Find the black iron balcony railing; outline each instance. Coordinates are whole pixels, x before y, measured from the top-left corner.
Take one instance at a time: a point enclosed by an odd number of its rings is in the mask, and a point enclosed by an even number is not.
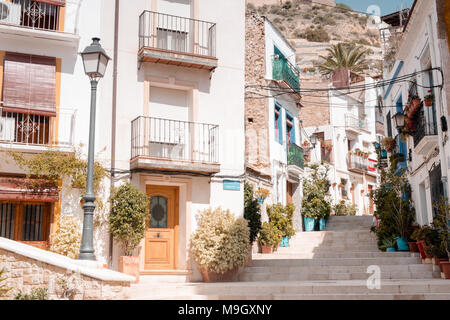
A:
[[[13,25],[35,29],[51,31],[58,31],[62,29],[61,26],[62,20],[60,7],[65,5],[65,0],[47,2],[45,1],[21,0],[11,0],[13,1],[0,0],[0,23],[2,24]]]
[[[361,156],[354,154],[349,154],[348,157],[348,169],[351,170],[355,170],[368,171],[368,158],[363,157],[365,156]]]
[[[367,130],[367,121],[360,119],[359,118],[352,115],[347,114],[346,116],[345,114],[345,124],[346,128],[348,128],[360,130],[362,129]]]
[[[279,58],[276,56],[273,60],[273,79],[279,81],[284,81],[292,89],[298,94],[300,94],[300,72],[297,67],[290,63],[287,59]]]
[[[288,165],[294,165],[302,169],[304,169],[304,152],[303,148],[300,147],[295,144],[291,143],[288,147],[288,155],[287,159]]]
[[[424,111],[422,106],[422,110],[419,111],[419,116],[418,114],[416,125],[413,136],[414,146],[415,147],[420,143],[425,136],[434,136],[438,134],[437,126],[435,122],[428,121],[425,116]]]
[[[217,125],[174,120],[157,118],[140,116],[132,121],[131,128],[131,155],[132,159],[138,157],[145,157],[187,161],[209,163],[219,163],[219,126]]]
[[[216,57],[216,24],[209,22],[182,17],[165,14],[149,11],[145,11],[140,15],[139,22],[139,49],[146,48],[151,48],[176,52],[193,55],[212,57]]]

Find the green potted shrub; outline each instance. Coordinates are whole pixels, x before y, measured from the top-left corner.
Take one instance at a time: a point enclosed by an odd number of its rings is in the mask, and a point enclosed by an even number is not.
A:
[[[396,251],[395,247],[397,242],[395,238],[393,237],[389,238],[385,238],[383,241],[383,245],[382,243],[381,249],[383,249],[387,252],[394,252]]]
[[[228,210],[222,210],[220,207],[213,210],[212,208],[201,211],[197,217],[197,228],[191,238],[192,256],[198,267],[204,282],[211,282],[232,281],[236,279],[240,268],[247,264],[250,234],[247,220],[243,218],[237,218]]]
[[[258,241],[261,247],[261,252],[264,254],[272,253],[273,249],[277,247],[280,241],[281,236],[281,232],[271,223],[267,222],[264,222],[261,229],[259,233]]]
[[[292,204],[288,204],[285,206],[279,203],[271,206],[268,206],[267,211],[269,218],[269,222],[273,224],[281,233],[281,241],[280,245],[284,247],[289,246],[289,239],[296,234],[293,225],[293,215],[296,207]]]
[[[147,195],[129,183],[126,183],[113,190],[110,200],[111,204],[111,213],[109,217],[109,229],[115,240],[121,243],[125,255],[119,257],[119,271],[136,277],[136,284],[139,280],[139,276],[140,262],[139,256],[133,256],[135,250],[141,241],[145,237],[146,223],[148,216],[148,211],[149,201]]]
[[[304,220],[305,231],[314,231],[315,222],[330,215],[331,209],[331,204],[329,198],[329,189],[331,185],[328,179],[329,166],[320,166],[315,164],[310,166],[311,172],[309,178],[304,181],[302,207],[302,213]]]

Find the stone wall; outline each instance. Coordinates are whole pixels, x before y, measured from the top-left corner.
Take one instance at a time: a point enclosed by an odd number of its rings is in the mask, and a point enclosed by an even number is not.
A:
[[[246,164],[255,174],[270,177],[271,173],[270,166],[270,152],[268,122],[269,116],[267,99],[262,97],[270,95],[268,91],[257,86],[268,86],[269,84],[265,77],[266,72],[265,49],[265,22],[263,18],[256,14],[247,12],[246,17],[246,56],[245,75],[246,85],[251,87],[247,87],[246,92],[245,107],[246,151]]]
[[[321,126],[330,124],[330,112],[328,91],[318,92],[310,91],[310,89],[328,89],[329,83],[328,81],[323,81],[318,77],[314,77],[310,79],[303,78],[301,82],[301,88],[309,89],[307,92],[302,93],[302,107],[300,110],[300,118],[303,122],[303,127]]]
[[[109,270],[103,270],[94,268],[90,271],[86,272],[87,267],[73,268],[64,268],[62,265],[66,263],[73,265],[72,260],[66,257],[60,256],[59,260],[55,265],[5,249],[0,248],[0,267],[4,272],[2,276],[5,280],[1,284],[10,289],[2,299],[13,299],[16,294],[20,292],[29,294],[33,289],[42,288],[47,288],[50,299],[59,299],[63,298],[66,292],[66,299],[68,291],[63,289],[64,288],[62,280],[66,282],[68,289],[72,289],[73,295],[70,295],[70,299],[79,300],[101,300],[126,299],[129,295],[130,285],[130,281],[125,281],[131,277]],[[31,248],[34,250],[40,250],[46,255],[57,255],[35,248]]]

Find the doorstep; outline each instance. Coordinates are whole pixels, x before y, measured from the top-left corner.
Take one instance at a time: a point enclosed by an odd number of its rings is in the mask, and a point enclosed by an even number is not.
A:
[[[192,270],[141,270],[140,273],[140,275],[181,275],[188,275],[192,274]]]

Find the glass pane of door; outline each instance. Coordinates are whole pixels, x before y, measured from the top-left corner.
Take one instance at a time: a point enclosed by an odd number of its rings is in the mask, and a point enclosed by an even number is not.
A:
[[[168,198],[161,196],[153,196],[150,200],[150,228],[167,228],[168,202]]]

